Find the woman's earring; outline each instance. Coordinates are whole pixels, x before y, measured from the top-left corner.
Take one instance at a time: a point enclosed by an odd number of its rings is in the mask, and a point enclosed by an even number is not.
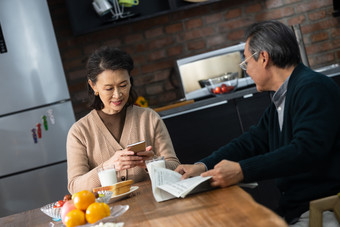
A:
[[[98,96],[100,94],[97,92],[95,92],[95,96]]]

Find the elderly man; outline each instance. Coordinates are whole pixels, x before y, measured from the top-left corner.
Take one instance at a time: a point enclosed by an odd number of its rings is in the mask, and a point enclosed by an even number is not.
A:
[[[250,128],[250,130],[193,165],[180,165],[175,169],[185,178],[198,175],[207,176],[212,176],[212,186],[226,187],[241,182],[251,182],[275,178],[281,195],[277,213],[284,217],[290,225],[297,222],[308,224],[309,201],[327,196],[334,195],[340,191],[340,89],[331,79],[304,66],[301,62],[298,44],[291,29],[282,23],[274,21],[264,21],[251,26],[246,33],[247,39],[244,52],[245,60],[240,65],[254,81],[258,91],[273,91],[272,103],[266,110],[257,125]],[[336,221],[332,212],[328,212],[324,220]]]

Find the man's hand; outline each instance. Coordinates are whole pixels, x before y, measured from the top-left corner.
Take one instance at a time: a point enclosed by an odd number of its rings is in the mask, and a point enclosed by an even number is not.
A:
[[[177,172],[181,174],[182,176],[181,180],[182,179],[185,179],[190,177],[197,176],[206,171],[206,168],[204,164],[202,163],[196,163],[198,164],[190,165],[180,165],[174,170]]]
[[[222,160],[222,161],[215,165],[214,169],[208,171],[201,174],[202,177],[211,176],[212,176],[211,183],[211,185],[215,187],[216,186],[225,187],[236,184],[242,181],[244,177],[240,166],[239,163],[226,160]]]

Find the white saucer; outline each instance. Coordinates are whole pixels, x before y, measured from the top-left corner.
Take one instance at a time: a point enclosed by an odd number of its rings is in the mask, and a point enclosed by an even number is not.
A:
[[[137,190],[138,189],[140,188],[137,186],[131,186],[130,191],[119,195],[112,195],[112,196],[109,202],[107,203],[111,203],[119,199],[126,197],[131,193]]]

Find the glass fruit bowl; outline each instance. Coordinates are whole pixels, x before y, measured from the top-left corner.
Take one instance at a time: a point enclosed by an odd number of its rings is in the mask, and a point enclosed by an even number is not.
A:
[[[212,78],[205,80],[202,81],[205,86],[211,94],[216,95],[220,95],[229,93],[233,91],[237,88],[238,82],[238,72],[233,72],[235,73],[226,73],[220,76]]]
[[[54,208],[54,206],[59,202],[55,202],[46,205],[40,208],[41,211],[52,218],[55,221],[57,221],[61,219],[61,213],[62,207],[58,207]],[[99,197],[97,199],[96,197],[96,202],[103,202],[107,204],[108,204],[112,196],[113,192],[111,191],[99,191],[98,193]]]
[[[55,203],[51,203],[44,206],[40,208],[41,211],[52,218],[52,219],[56,221],[61,219],[61,207],[59,208],[53,208],[53,206],[58,202],[53,202]]]
[[[114,221],[115,219],[123,214],[129,209],[129,205],[117,205],[115,206],[111,206],[110,209],[110,215],[96,222],[91,224],[89,223],[83,224],[85,225],[79,225],[82,227],[92,227],[98,225],[100,225],[101,222],[103,226],[105,223],[109,223]],[[65,225],[60,221],[56,222],[50,222],[49,225],[51,227],[65,227]],[[118,226],[121,226],[120,222]]]
[[[100,197],[96,198],[96,202],[103,202],[107,204],[108,204],[111,198],[113,193],[112,191],[104,190],[102,191],[98,191],[99,196]]]

